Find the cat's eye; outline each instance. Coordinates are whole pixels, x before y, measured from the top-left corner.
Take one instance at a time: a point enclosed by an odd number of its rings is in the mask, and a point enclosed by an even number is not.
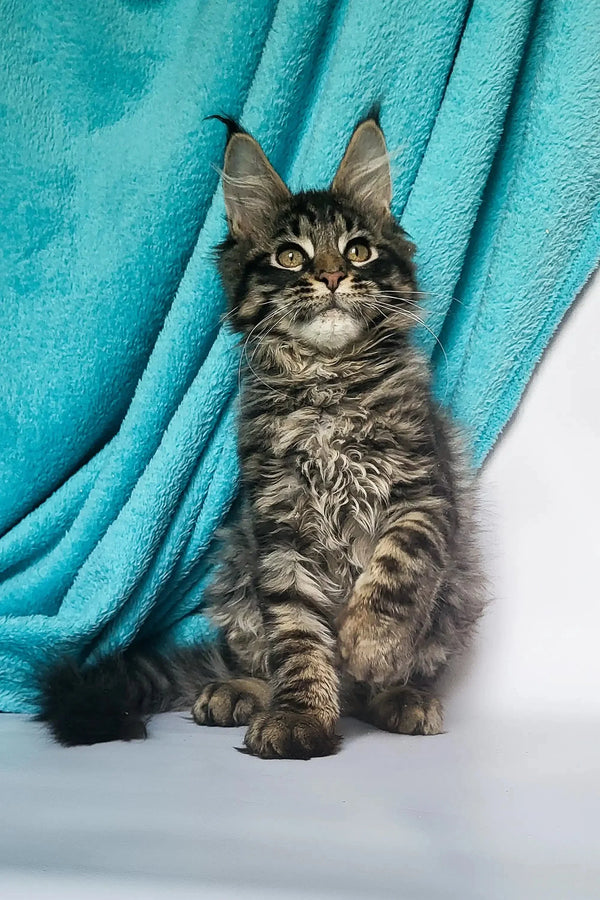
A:
[[[345,255],[348,260],[353,263],[362,263],[368,261],[371,257],[371,249],[365,240],[354,240],[348,244],[345,250]]]
[[[304,264],[305,256],[304,252],[300,247],[293,245],[286,245],[278,250],[276,256],[277,264],[282,267],[292,269],[300,267]]]

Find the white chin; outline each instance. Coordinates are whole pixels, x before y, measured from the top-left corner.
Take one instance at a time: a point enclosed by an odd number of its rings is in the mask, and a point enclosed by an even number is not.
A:
[[[341,310],[331,309],[318,315],[309,322],[297,328],[296,333],[299,338],[318,349],[325,350],[337,350],[342,348],[359,336],[362,330],[360,323],[354,318]]]

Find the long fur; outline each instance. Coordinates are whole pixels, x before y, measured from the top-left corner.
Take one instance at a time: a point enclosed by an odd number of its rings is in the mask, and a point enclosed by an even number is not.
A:
[[[131,651],[83,669],[64,661],[43,682],[41,716],[63,744],[143,737],[146,717],[157,710],[190,706],[198,724],[248,724],[247,751],[262,757],[308,757],[336,752],[339,742],[335,728],[341,713],[352,713],[391,731],[433,735],[442,729],[442,709],[433,689],[436,677],[470,638],[485,601],[474,524],[474,486],[455,428],[432,400],[428,367],[410,342],[410,331],[420,319],[412,245],[389,211],[390,181],[383,137],[374,119],[358,126],[330,190],[290,195],[251,136],[230,126],[225,164],[226,202],[232,231],[219,250],[221,276],[230,301],[228,319],[243,338],[239,439],[242,485],[238,517],[222,531],[222,552],[207,597],[207,615],[221,628],[223,647],[160,659]],[[301,265],[285,269],[285,250],[301,250]],[[244,203],[247,180],[251,179],[257,202]],[[354,261],[352,246],[358,241],[365,259]],[[328,272],[340,283],[333,293]]]

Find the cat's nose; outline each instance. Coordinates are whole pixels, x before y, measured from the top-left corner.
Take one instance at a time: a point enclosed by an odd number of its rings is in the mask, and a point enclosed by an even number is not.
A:
[[[331,292],[334,292],[345,275],[344,271],[336,271],[334,272],[322,272],[317,276],[318,280],[326,284]]]

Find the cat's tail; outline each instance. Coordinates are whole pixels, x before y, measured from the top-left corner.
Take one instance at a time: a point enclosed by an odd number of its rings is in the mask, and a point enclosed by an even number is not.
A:
[[[176,709],[190,709],[206,682],[227,678],[228,670],[218,647],[213,645],[199,645],[166,655],[129,650],[111,655],[90,666],[80,666],[68,657],[49,667],[40,678],[39,702],[40,712],[37,719],[46,723],[57,741],[66,746],[121,740],[127,741],[146,737],[146,722],[151,714]]]

